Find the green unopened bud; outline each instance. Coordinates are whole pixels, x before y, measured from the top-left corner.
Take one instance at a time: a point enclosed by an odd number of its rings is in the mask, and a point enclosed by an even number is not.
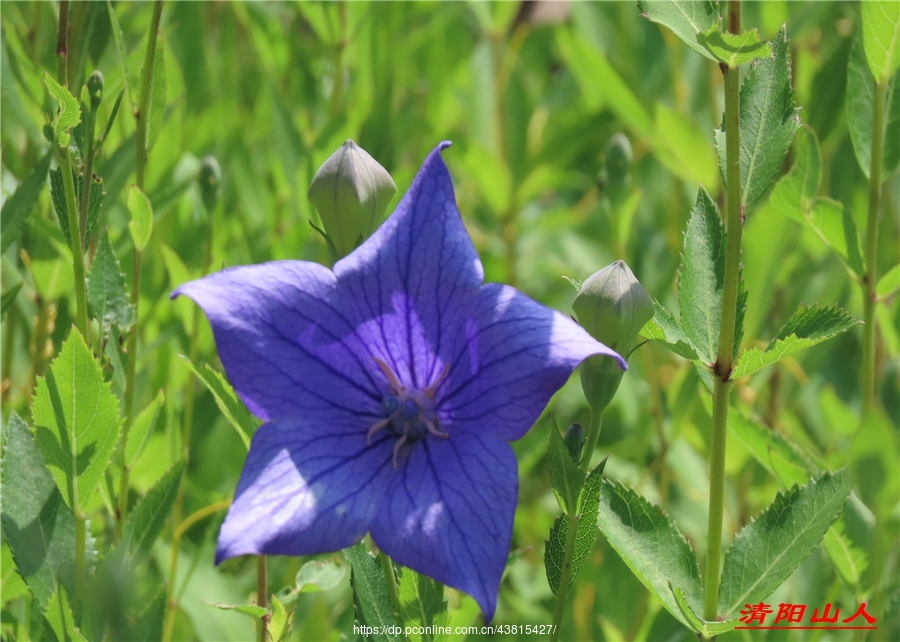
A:
[[[217,204],[221,191],[221,171],[218,163],[215,157],[208,155],[201,162],[198,178],[198,182],[202,201],[207,212],[212,212]]]
[[[573,423],[566,429],[563,440],[565,445],[573,459],[576,463],[580,461],[585,439],[584,431],[580,423]]]
[[[606,188],[612,201],[619,201],[626,194],[630,181],[630,168],[633,155],[629,139],[622,133],[617,133],[610,140],[605,151],[606,162],[605,171]]]
[[[624,261],[619,260],[597,272],[584,281],[572,305],[579,322],[593,337],[627,357],[642,327],[652,318],[654,311],[653,302]],[[586,397],[593,408],[601,410],[612,400],[624,373],[612,359],[592,356],[582,367],[582,384]]]
[[[90,99],[91,111],[95,112],[101,102],[104,86],[104,75],[98,70],[94,70],[88,78],[86,85]]]
[[[318,170],[309,188],[308,197],[318,211],[324,231],[333,247],[340,257],[347,255],[360,243],[371,235],[381,221],[388,204],[396,193],[396,185],[387,171],[370,155],[351,140],[347,140]]]

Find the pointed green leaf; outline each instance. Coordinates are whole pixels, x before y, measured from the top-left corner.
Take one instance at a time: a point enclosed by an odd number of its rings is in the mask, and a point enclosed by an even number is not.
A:
[[[559,504],[566,514],[572,514],[576,509],[581,490],[586,474],[578,467],[554,425],[551,430],[549,449],[548,469],[552,488]]]
[[[627,489],[619,483],[604,479],[601,488],[597,525],[638,579],[652,592],[658,596],[664,606],[672,615],[686,626],[692,626],[679,607],[672,592],[669,588],[670,583],[684,591],[687,603],[693,612],[698,612],[702,604],[702,594],[697,560],[689,544],[670,518],[658,508],[631,489]]]
[[[144,450],[156,424],[159,413],[165,398],[164,392],[161,388],[147,407],[138,415],[128,433],[125,449],[126,466],[133,467]]]
[[[876,290],[877,296],[881,299],[887,298],[897,292],[900,287],[900,262],[883,274],[876,286]]]
[[[81,121],[81,110],[77,99],[64,87],[57,82],[46,70],[44,80],[48,91],[58,104],[58,110],[51,123],[54,133],[56,142],[61,149],[66,150],[69,144],[70,136],[69,131]]]
[[[855,154],[860,167],[866,178],[870,178],[871,162],[871,148],[873,128],[874,85],[875,79],[867,64],[860,44],[857,40],[851,48],[847,69],[846,117]],[[883,111],[884,129],[882,133],[884,143],[881,179],[887,179],[900,166],[900,69],[892,74],[885,90]]]
[[[293,620],[293,615],[295,608],[287,611],[276,595],[271,595],[271,617],[268,624],[267,631],[270,639],[274,642],[281,642],[290,638]]]
[[[412,627],[413,633],[407,637],[413,642],[437,642],[441,640],[446,640],[450,637],[444,633],[434,634],[434,627],[445,627],[449,621],[449,616],[447,610],[447,603],[444,599],[443,587],[436,581],[420,574],[408,568],[403,568],[400,579],[399,591],[402,619],[405,626]]]
[[[134,310],[131,304],[119,263],[114,254],[106,232],[100,235],[95,256],[88,279],[87,288],[87,296],[88,308],[91,316],[99,322],[102,336],[106,339],[113,324],[123,331],[131,328],[135,320]]]
[[[248,616],[254,620],[258,620],[269,612],[268,609],[258,605],[252,604],[233,605],[221,603],[211,603],[203,600],[204,603],[215,608],[222,610],[232,610]]]
[[[129,638],[135,642],[155,642],[163,639],[164,618],[167,602],[165,590],[160,590],[152,600],[139,615],[130,630]]]
[[[799,125],[799,111],[794,105],[791,78],[789,47],[784,26],[772,43],[773,57],[761,60],[748,72],[741,86],[740,110],[741,203],[747,216],[765,196],[779,172],[794,135]],[[722,176],[726,176],[725,167],[725,133],[723,128],[715,132]]]
[[[61,587],[57,587],[44,613],[48,625],[59,642],[75,642],[80,641],[87,642],[87,638],[83,636],[76,626],[73,614],[65,589]]]
[[[123,32],[112,4],[111,0],[107,0],[107,7],[112,30],[125,83],[125,87],[132,105],[132,109],[136,112],[136,103],[130,81],[128,59]]]
[[[346,575],[347,567],[338,563],[334,558],[324,560],[312,560],[303,564],[295,576],[295,590],[299,592],[308,589],[326,591],[336,587]]]
[[[598,510],[600,489],[606,460],[604,460],[586,477],[577,507],[577,514],[581,516],[577,528],[574,553],[572,558],[569,579],[569,587],[573,584],[581,567],[592,551],[597,532],[595,517]],[[551,529],[550,536],[546,543],[544,561],[549,585],[554,595],[558,594],[560,580],[565,557],[566,542],[571,521],[570,515],[558,515]]]
[[[71,238],[68,219],[68,212],[61,169],[57,168],[50,171],[51,198],[60,227],[66,239],[67,244],[71,248]],[[104,194],[101,181],[92,186],[89,201],[88,217],[86,223],[86,238],[90,240],[90,235],[99,216]],[[81,203],[84,183],[84,178],[73,171],[73,178],[76,194],[76,202]]]
[[[356,623],[376,628],[377,633],[364,638],[379,642],[385,640],[399,642],[400,638],[391,632],[396,622],[386,585],[386,580],[381,566],[374,556],[367,551],[364,544],[361,542],[343,550],[343,554],[351,565],[351,584],[354,600]]]
[[[132,219],[128,226],[136,250],[143,251],[149,242],[153,225],[153,215],[151,203],[142,190],[133,184],[129,189],[127,204]]]
[[[787,486],[806,481],[814,467],[796,445],[786,439],[779,431],[771,429],[745,417],[734,408],[730,408],[728,416],[729,431],[735,434],[747,447],[757,460],[768,472],[781,481],[782,485]]]
[[[833,337],[845,331],[860,322],[842,309],[836,306],[821,307],[816,305],[810,306],[801,305],[784,326],[774,341],[763,351],[754,348],[746,350],[735,363],[733,375],[734,378],[745,376],[773,363],[786,356],[796,353]]]
[[[182,357],[189,368],[204,384],[213,395],[217,405],[231,425],[235,428],[249,450],[250,439],[255,432],[260,422],[254,418],[237,396],[233,389],[224,377],[219,373],[206,365],[193,364],[188,358]]]
[[[21,183],[13,194],[5,202],[0,213],[0,228],[2,232],[0,239],[0,252],[4,252],[21,234],[23,224],[34,207],[41,192],[45,186],[51,159],[51,153],[47,152],[37,163],[29,176]]]
[[[691,213],[686,232],[678,283],[681,312],[681,327],[695,349],[701,362],[709,366],[715,362],[718,349],[725,256],[725,231],[718,209],[702,185],[698,191],[697,202]]]
[[[677,604],[683,615],[689,622],[692,629],[699,634],[700,639],[705,640],[709,640],[713,639],[717,636],[732,630],[741,623],[739,617],[727,622],[714,621],[714,622],[703,620],[693,611],[688,603],[683,590],[674,586],[670,585],[673,594]]]
[[[153,148],[158,138],[164,119],[166,109],[167,89],[165,66],[165,39],[159,38],[157,42],[157,46],[154,61],[150,96],[147,147],[148,151]]]
[[[714,25],[720,23],[720,15],[718,2],[698,0],[638,0],[638,6],[645,18],[668,27],[691,49],[709,59],[716,60],[713,54],[698,42],[698,35],[706,32]]]
[[[183,461],[179,461],[165,474],[132,511],[124,527],[122,537],[115,549],[123,555],[122,560],[124,564],[130,566],[136,560],[148,555],[153,544],[159,535],[170,513],[178,492],[184,467]]]
[[[863,41],[867,62],[872,74],[877,81],[883,83],[887,81],[900,66],[900,4],[895,0],[869,0],[860,3]]]
[[[846,502],[850,493],[850,485],[845,472],[826,473],[802,487],[794,486],[791,490],[778,494],[772,504],[738,533],[725,555],[719,594],[720,613],[726,619],[737,614],[744,605],[759,603],[784,582],[818,545]]]
[[[27,426],[13,410],[5,427],[5,442],[0,469],[3,493],[2,512],[3,539],[12,552],[16,568],[43,610],[48,607],[58,584],[64,586],[70,591],[74,591],[75,518],[63,499]],[[87,567],[92,567],[97,557],[89,537],[85,558]]]
[[[20,282],[10,288],[2,294],[2,298],[0,298],[0,318],[5,318],[7,311],[13,304],[24,283]]]
[[[641,335],[649,339],[662,343],[675,353],[689,360],[700,363],[696,350],[689,339],[673,316],[660,304],[654,299],[654,316],[644,327],[641,331]]]
[[[759,39],[759,34],[755,29],[738,34],[723,32],[720,24],[714,24],[710,29],[697,35],[697,40],[712,56],[716,60],[730,67],[735,68],[742,64],[758,59],[770,57],[772,53],[768,43]]]
[[[35,427],[35,441],[45,457],[49,469],[69,506],[73,507],[76,478],[79,505],[83,506],[88,502],[109,462],[119,438],[121,423],[118,410],[118,401],[104,380],[97,362],[78,331],[73,329],[46,375],[38,380],[33,405],[33,415]]]
[[[852,491],[840,517],[827,532],[823,541],[825,547],[843,580],[853,589],[856,595],[861,597],[865,592],[864,582],[869,564],[869,553],[872,549],[875,526],[875,517],[871,511],[853,491]]]

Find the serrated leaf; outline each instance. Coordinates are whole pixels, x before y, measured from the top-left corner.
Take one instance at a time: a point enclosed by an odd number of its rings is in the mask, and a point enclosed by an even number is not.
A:
[[[718,349],[722,295],[724,284],[725,246],[725,232],[721,217],[715,204],[705,189],[701,186],[687,226],[678,282],[679,300],[681,311],[681,327],[695,349],[699,360],[708,366],[715,362]]]
[[[695,555],[687,541],[669,517],[631,489],[627,489],[619,483],[604,479],[601,488],[597,525],[613,547],[639,580],[652,592],[657,595],[667,610],[686,626],[691,627],[690,623],[681,611],[669,587],[669,583],[682,589],[692,611],[699,612],[702,602],[699,569]]]
[[[167,97],[167,88],[165,67],[164,44],[164,38],[158,38],[154,61],[149,106],[150,111],[148,123],[147,144],[148,151],[153,148],[157,140],[164,120]]]
[[[581,490],[586,474],[574,461],[563,440],[554,425],[551,430],[548,454],[548,470],[552,489],[560,506],[566,514],[572,514],[576,510]]]
[[[238,398],[232,387],[222,375],[205,364],[201,365],[192,363],[187,357],[182,356],[189,369],[199,378],[213,395],[217,405],[231,425],[235,428],[245,445],[249,449],[250,439],[255,432],[260,422],[252,416],[245,406]]]
[[[733,629],[740,624],[740,619],[736,618],[728,622],[712,621],[703,620],[693,611],[688,603],[683,590],[680,588],[669,585],[680,611],[690,623],[690,627],[699,634],[700,639],[705,640],[710,640]]]
[[[153,215],[151,203],[142,190],[135,185],[131,185],[128,192],[127,206],[131,216],[131,220],[129,224],[129,230],[136,250],[143,251],[149,242],[152,233],[153,223]]]
[[[393,610],[387,590],[385,577],[380,565],[374,556],[367,551],[364,543],[360,542],[342,551],[351,566],[351,585],[354,600],[356,623],[376,628],[376,632],[364,639],[376,641],[388,640],[392,642],[399,642],[400,638],[392,632],[396,623]]]
[[[125,565],[130,566],[137,560],[149,554],[152,546],[165,524],[178,493],[185,462],[179,461],[160,479],[133,510],[124,526],[122,537],[116,547],[116,552],[122,555],[121,560]]]
[[[697,35],[706,32],[715,24],[720,23],[720,14],[717,2],[697,0],[638,0],[638,6],[644,17],[654,22],[664,25],[673,31],[689,48],[711,60],[716,60],[712,53],[698,42]]]
[[[64,87],[57,82],[49,73],[45,71],[44,81],[48,91],[58,104],[58,111],[51,122],[54,132],[56,142],[60,149],[64,150],[68,148],[70,138],[69,130],[76,126],[81,120],[81,110],[78,100]]]
[[[741,86],[740,114],[741,201],[745,216],[749,214],[765,196],[779,172],[796,130],[799,126],[799,110],[794,106],[790,66],[789,46],[785,30],[783,26],[772,43],[773,57],[761,60],[748,72]],[[721,176],[726,177],[725,165],[726,151],[725,135],[724,126],[716,132],[716,143],[719,155]]]
[[[9,288],[5,293],[4,291],[1,298],[0,296],[0,318],[5,318],[7,311],[13,304],[17,296],[23,285],[23,283],[21,282]]]
[[[160,590],[155,597],[138,616],[136,620],[129,630],[129,638],[135,642],[155,642],[163,639],[164,618],[167,602],[165,590]]]
[[[92,317],[98,321],[104,339],[108,338],[110,328],[115,325],[122,331],[129,330],[135,321],[134,309],[131,304],[119,263],[113,252],[107,233],[103,232],[100,236],[97,249],[87,282],[87,295],[88,309]]]
[[[863,42],[867,61],[872,74],[877,81],[882,83],[887,81],[900,65],[900,4],[895,0],[868,0],[860,4]]]
[[[721,24],[715,24],[709,29],[697,35],[697,40],[712,56],[716,60],[730,67],[735,68],[742,64],[758,59],[770,57],[772,53],[768,43],[760,40],[758,33],[755,29],[736,34],[721,31]]]
[[[5,443],[0,470],[3,492],[2,517],[3,539],[10,547],[17,569],[42,610],[48,607],[58,584],[74,591],[75,517],[63,499],[27,426],[13,410],[5,426]],[[93,567],[96,557],[92,541],[88,538],[85,556],[86,566]]]
[[[408,636],[411,641],[434,642],[446,640],[450,637],[442,632],[449,621],[449,617],[442,587],[439,583],[408,568],[403,568],[399,584],[399,595],[403,625],[412,628],[412,633]],[[440,633],[434,634],[434,627],[439,627]]]
[[[111,0],[107,0],[107,5],[109,17],[123,76],[127,93],[132,106],[133,111],[136,111],[136,103],[130,81],[128,59],[123,32],[112,4]]]
[[[52,632],[59,642],[83,641],[87,642],[87,638],[78,630],[65,589],[58,586],[43,614]]]
[[[801,305],[781,330],[775,340],[763,351],[754,348],[744,351],[734,365],[733,378],[745,376],[775,362],[784,357],[801,351],[833,337],[856,325],[859,321],[837,306],[821,307],[817,305],[807,306]]]
[[[98,364],[77,329],[73,329],[64,343],[58,356],[51,364],[46,376],[39,379],[33,402],[33,418],[35,426],[35,440],[46,460],[49,470],[68,505],[72,508],[76,478],[79,506],[86,505],[105,471],[119,438],[121,423],[118,410],[118,401],[104,380]]]
[[[597,534],[596,516],[598,511],[600,491],[605,460],[592,470],[585,480],[578,504],[577,510],[580,517],[576,531],[575,548],[571,563],[569,579],[569,588],[573,584],[582,566],[590,554]],[[562,570],[565,559],[566,542],[571,521],[569,515],[559,515],[555,520],[545,547],[544,563],[549,585],[554,595],[558,594]]]
[[[23,224],[29,215],[46,183],[52,154],[48,152],[37,163],[29,176],[21,183],[13,194],[5,202],[0,213],[0,228],[3,232],[0,236],[0,252],[4,252],[12,243],[20,237]]]
[[[870,178],[872,137],[873,131],[874,77],[866,62],[859,39],[851,47],[847,68],[846,114],[851,140],[859,166],[866,178]],[[884,91],[883,126],[882,136],[884,142],[881,178],[885,181],[900,165],[900,70],[893,72]]]
[[[160,409],[164,401],[164,393],[161,388],[155,397],[137,417],[128,433],[125,449],[125,462],[129,468],[134,466],[146,446],[158,418]]]
[[[654,299],[654,317],[648,322],[641,331],[641,335],[649,339],[662,343],[675,353],[694,362],[700,362],[695,348],[676,320],[659,302]]]
[[[346,576],[347,567],[338,563],[334,558],[325,560],[312,560],[303,564],[295,576],[295,591],[302,591],[308,587],[314,590],[327,591],[337,586]]]
[[[850,493],[850,484],[843,471],[825,474],[802,487],[796,486],[786,492],[779,493],[772,504],[738,533],[725,555],[719,594],[720,614],[726,619],[736,614],[746,604],[755,604],[760,602],[785,581],[819,544],[829,527],[834,522]]]

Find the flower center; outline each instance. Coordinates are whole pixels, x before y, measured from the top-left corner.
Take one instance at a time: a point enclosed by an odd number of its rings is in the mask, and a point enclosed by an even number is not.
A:
[[[449,438],[448,434],[440,431],[437,427],[439,423],[435,407],[434,396],[436,389],[446,376],[449,369],[449,363],[439,378],[424,390],[409,388],[400,384],[396,376],[385,362],[375,357],[376,362],[387,378],[391,389],[390,393],[383,397],[382,406],[385,416],[370,427],[367,434],[367,443],[371,445],[372,435],[384,428],[397,437],[393,451],[393,467],[397,469],[400,456],[408,456],[413,444],[430,434],[439,438]]]

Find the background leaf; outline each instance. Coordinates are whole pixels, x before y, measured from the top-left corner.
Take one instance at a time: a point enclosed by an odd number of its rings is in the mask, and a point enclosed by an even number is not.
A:
[[[573,514],[577,507],[582,486],[586,475],[574,461],[557,429],[553,427],[550,432],[548,467],[551,485],[561,508],[568,514]]]
[[[104,231],[100,236],[87,284],[87,301],[92,317],[98,320],[104,338],[108,337],[110,328],[114,325],[123,331],[129,330],[135,322],[134,310],[131,304],[119,263],[113,252],[107,235]]]
[[[184,469],[184,463],[180,461],[168,471],[131,512],[124,526],[122,537],[115,550],[122,555],[122,563],[130,566],[136,560],[149,554],[152,546],[162,530],[176,498]]]
[[[136,185],[132,185],[129,189],[128,200],[128,209],[131,214],[132,219],[129,225],[129,229],[135,248],[139,251],[143,251],[149,242],[153,226],[153,213],[151,204],[148,198]]]
[[[45,186],[51,159],[51,153],[47,152],[41,158],[29,175],[18,187],[14,193],[4,202],[0,216],[0,227],[2,231],[0,238],[0,252],[4,252],[12,243],[20,237],[23,224],[34,207]]]

